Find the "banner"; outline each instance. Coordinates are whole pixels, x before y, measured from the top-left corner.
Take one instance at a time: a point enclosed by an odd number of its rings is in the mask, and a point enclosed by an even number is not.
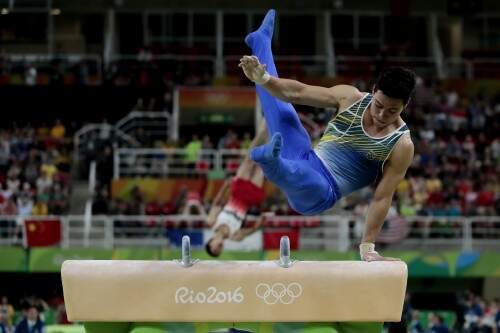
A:
[[[144,248],[139,247],[135,248],[114,248],[111,259],[116,260],[159,260],[161,254],[159,250],[155,248]]]
[[[226,109],[230,110],[241,109],[255,109],[256,95],[254,88],[236,87],[178,87],[179,97],[179,106],[181,109],[198,108],[209,110],[215,110]]]
[[[199,179],[185,178],[167,179],[145,178],[122,178],[117,180],[113,180],[111,192],[112,198],[130,199],[132,189],[136,186],[138,186],[146,202],[156,200],[161,203],[168,202],[172,202],[180,192],[181,188],[186,187],[188,190],[200,193],[204,201],[209,201],[214,198],[225,180],[217,179]],[[275,192],[278,188],[270,182],[266,181],[264,184],[264,190],[268,196]]]
[[[35,248],[30,250],[29,261],[29,272],[59,272],[62,264],[65,260],[72,259],[80,260],[91,259],[111,259],[112,257],[113,250],[102,249],[82,248],[63,249],[53,248]]]
[[[116,260],[161,260],[161,251],[157,248],[146,248],[138,247],[134,248],[120,247],[121,248],[109,249],[85,248],[60,249],[58,248],[34,248],[30,250],[29,257],[29,272],[59,272],[63,262],[70,259],[79,260],[107,260],[111,259]]]
[[[402,259],[408,264],[410,277],[500,277],[500,253],[492,251],[486,251],[482,252],[476,251],[463,252],[457,251],[424,252],[418,251],[393,252],[385,251],[383,255],[390,256],[395,256]]]
[[[168,202],[172,202],[179,194],[182,188],[184,187],[191,191],[199,192],[202,195],[205,191],[207,183],[206,179],[166,179],[144,178],[121,178],[123,179],[113,180],[111,191],[112,198],[130,199],[132,189],[137,186],[138,187],[146,202],[156,200],[161,203]]]
[[[13,247],[0,247],[0,272],[25,272],[27,268],[27,255],[26,251],[21,248]]]
[[[423,277],[500,277],[500,253],[494,251],[474,252],[447,251],[437,252],[407,251],[380,251],[383,255],[399,258],[407,263],[410,277],[416,278]],[[180,248],[173,249],[143,248],[119,248],[114,250],[77,248],[73,249],[43,248],[34,248],[29,251],[29,272],[58,272],[63,261],[67,259],[117,259],[168,260],[181,258]],[[293,260],[316,260],[320,261],[329,260],[360,260],[357,251],[342,252],[326,251],[292,251],[291,256]],[[0,271],[9,272],[24,271],[26,266],[26,253],[23,249],[11,248],[0,248]],[[239,251],[231,250],[227,248],[218,259],[223,260],[277,260],[279,256],[279,250],[257,251]],[[200,240],[204,235],[198,234],[199,239],[193,244],[192,258],[203,260],[214,260],[205,251]],[[257,232],[254,237],[262,239]],[[244,248],[251,248],[244,244]],[[182,233],[178,237],[182,239]]]
[[[255,89],[243,87],[180,87],[177,91],[178,98],[175,103],[176,107],[174,113],[178,114],[179,126],[193,126],[203,124],[229,124],[238,126],[249,126],[253,124],[255,120],[256,98]]]

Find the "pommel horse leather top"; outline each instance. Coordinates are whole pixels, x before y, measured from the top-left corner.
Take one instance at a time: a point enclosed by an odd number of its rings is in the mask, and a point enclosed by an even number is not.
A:
[[[304,322],[317,321],[400,321],[405,294],[407,278],[407,265],[403,262],[321,261],[290,261],[288,238],[282,238],[280,261],[190,261],[189,237],[183,238],[183,258],[179,261],[91,260],[69,260],[64,262],[61,271],[68,318],[73,321],[89,321],[222,322],[282,322],[299,321]]]

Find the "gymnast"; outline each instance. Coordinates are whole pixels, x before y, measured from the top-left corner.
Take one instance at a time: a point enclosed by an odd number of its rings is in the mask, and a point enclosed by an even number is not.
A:
[[[294,80],[278,78],[271,48],[271,43],[274,26],[275,10],[269,10],[260,27],[245,38],[245,43],[251,48],[253,56],[242,56],[239,64],[247,78],[256,83],[256,90],[262,105],[270,139],[267,143],[251,150],[251,159],[259,164],[267,178],[278,186],[285,194],[292,208],[304,215],[319,214],[330,208],[342,197],[373,183],[377,184],[367,214],[365,228],[360,246],[360,257],[365,261],[388,260],[398,260],[379,255],[375,249],[375,242],[391,204],[396,187],[404,177],[413,160],[414,148],[408,128],[401,116],[409,101],[415,86],[416,76],[411,70],[400,67],[387,68],[379,75],[371,93],[361,92],[351,85],[338,85],[328,88],[308,85]],[[337,107],[339,112],[329,123],[318,145],[312,149],[310,137],[301,124],[292,103],[321,107]]]
[[[260,216],[253,225],[247,225],[246,220],[247,212],[251,206],[255,206],[260,205],[265,198],[265,193],[263,189],[264,179],[264,175],[260,167],[254,162],[247,155],[239,167],[235,176],[230,182],[226,180],[215,197],[207,218],[207,225],[213,229],[214,235],[208,241],[205,248],[208,254],[214,257],[218,257],[221,253],[223,249],[224,241],[228,239],[235,241],[240,241],[260,228],[265,218],[265,214]],[[265,123],[264,119],[260,125],[257,135],[252,142],[251,147],[264,143],[267,136]],[[229,200],[225,200],[229,191]]]

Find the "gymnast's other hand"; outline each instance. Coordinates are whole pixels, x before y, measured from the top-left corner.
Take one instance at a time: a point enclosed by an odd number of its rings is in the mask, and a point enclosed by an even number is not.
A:
[[[240,60],[238,67],[242,68],[244,73],[248,79],[257,84],[262,85],[266,83],[270,80],[271,76],[269,74],[266,70],[266,64],[261,64],[256,56],[243,56]]]
[[[380,255],[376,250],[375,252],[375,244],[371,243],[363,243],[359,245],[360,252],[360,256],[363,261],[369,261],[367,262],[376,261],[400,261],[400,259],[391,257],[384,257]]]

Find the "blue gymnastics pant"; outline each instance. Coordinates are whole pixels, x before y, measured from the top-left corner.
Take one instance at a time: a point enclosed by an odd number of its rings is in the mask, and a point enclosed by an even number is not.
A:
[[[296,111],[292,105],[276,98],[271,95],[263,88],[257,85],[256,90],[261,103],[270,138],[277,133],[281,133],[282,141],[281,152],[277,158],[265,161],[258,156],[264,150],[257,148],[252,151],[251,156],[261,167],[266,177],[284,192],[292,208],[299,213],[306,215],[318,214],[330,208],[341,197],[334,179],[312,148],[312,144],[309,135],[301,123]],[[271,76],[278,76],[272,53],[270,36],[260,31],[265,25],[270,13],[268,13],[261,28],[247,36],[246,42],[260,62],[267,65],[267,70]],[[267,22],[271,26],[267,28],[273,29],[274,13],[272,13],[271,22]]]

